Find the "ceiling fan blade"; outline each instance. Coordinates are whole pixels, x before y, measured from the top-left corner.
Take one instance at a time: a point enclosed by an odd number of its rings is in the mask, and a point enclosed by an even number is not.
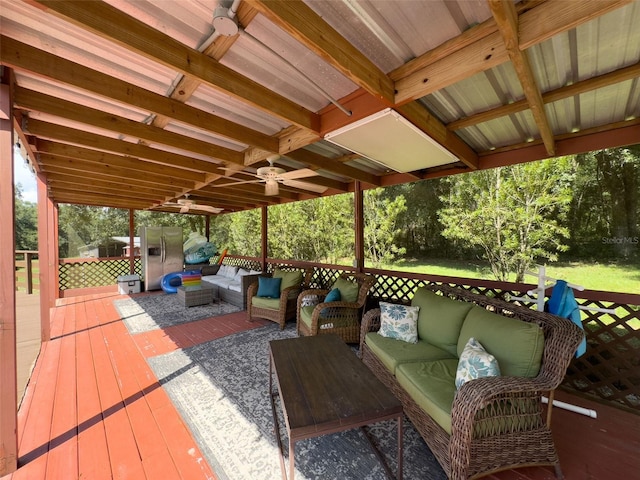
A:
[[[304,169],[295,170],[286,172],[278,176],[280,179],[289,180],[293,180],[301,178],[306,178],[314,176],[318,176],[318,173],[311,169],[303,168]]]
[[[291,187],[296,188],[312,191],[318,193],[324,193],[328,188],[328,187],[301,181],[293,180],[283,180],[282,182],[283,184]]]
[[[254,180],[252,180],[242,181],[232,182],[224,184],[211,184],[210,186],[215,188],[218,187],[225,187],[254,183],[259,183],[263,181],[264,180],[258,179]]]
[[[189,205],[185,205],[180,208],[179,213],[187,213],[189,210]]]
[[[222,209],[224,208],[215,207],[207,205],[195,205],[192,209],[192,210],[196,210],[203,211],[211,213],[219,213],[224,210]]]
[[[279,192],[279,187],[278,182],[274,181],[267,181],[265,185],[265,194],[266,196],[270,196],[277,195]]]

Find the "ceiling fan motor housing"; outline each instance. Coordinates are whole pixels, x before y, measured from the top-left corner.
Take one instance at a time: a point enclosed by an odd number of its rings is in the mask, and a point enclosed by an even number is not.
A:
[[[257,169],[257,174],[260,178],[265,179],[277,179],[281,175],[286,172],[284,169],[277,167],[271,166],[266,167],[261,167]]]

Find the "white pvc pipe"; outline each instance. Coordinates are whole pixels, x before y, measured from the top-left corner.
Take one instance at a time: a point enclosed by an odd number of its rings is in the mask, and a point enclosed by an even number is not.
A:
[[[577,413],[596,419],[597,417],[597,412],[594,410],[581,407],[563,402],[556,400],[553,401],[553,406]],[[548,404],[549,399],[542,395],[542,402]]]

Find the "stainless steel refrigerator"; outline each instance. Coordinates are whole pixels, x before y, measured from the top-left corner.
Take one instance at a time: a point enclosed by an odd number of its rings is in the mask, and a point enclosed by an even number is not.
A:
[[[161,288],[161,280],[164,275],[169,273],[182,271],[184,263],[183,244],[182,228],[178,227],[143,227],[140,231],[141,250],[145,290],[156,290]]]

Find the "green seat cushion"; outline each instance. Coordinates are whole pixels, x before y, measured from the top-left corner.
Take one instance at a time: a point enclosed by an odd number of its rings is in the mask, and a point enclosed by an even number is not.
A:
[[[300,270],[290,271],[282,270],[277,268],[274,270],[273,277],[276,278],[281,278],[281,284],[280,289],[281,293],[284,289],[291,287],[298,287],[302,284],[303,274]]]
[[[258,308],[265,308],[275,310],[279,310],[280,298],[271,298],[254,296],[251,300],[252,306]]]
[[[368,332],[365,337],[365,343],[390,372],[395,373],[398,365],[409,362],[414,362],[428,360],[453,359],[458,360],[455,356],[445,351],[422,340],[414,344],[391,338],[384,337],[376,332]]]
[[[467,302],[462,302],[441,296],[425,288],[417,288],[410,305],[420,307],[418,318],[418,337],[458,357],[457,346],[461,328],[467,314],[474,304]]]
[[[543,331],[538,325],[496,314],[478,306],[474,306],[469,312],[460,333],[458,344],[458,355],[462,352],[469,338],[473,337],[482,344],[485,349],[497,359],[502,376],[535,377],[539,372],[544,345],[544,338]]]
[[[331,289],[339,289],[341,297],[341,301],[348,302],[352,303],[357,301],[359,292],[359,285],[355,282],[349,281],[339,277],[333,285]]]
[[[428,415],[448,433],[451,434],[451,412],[454,398],[456,393],[455,378],[458,359],[444,359],[430,362],[420,362],[406,363],[399,365],[396,371],[396,379],[400,385]]]

